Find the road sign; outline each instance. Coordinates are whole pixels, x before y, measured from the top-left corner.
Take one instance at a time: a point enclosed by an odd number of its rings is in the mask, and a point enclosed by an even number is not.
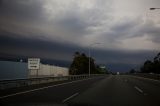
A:
[[[40,58],[28,58],[28,69],[39,69],[40,67]]]

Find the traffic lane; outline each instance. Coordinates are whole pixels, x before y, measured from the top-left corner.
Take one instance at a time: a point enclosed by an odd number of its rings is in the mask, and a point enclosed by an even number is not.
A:
[[[44,87],[49,86],[55,85],[63,83],[72,82],[70,81],[82,80],[80,79],[76,79],[72,80],[65,80],[52,82],[48,83],[36,84],[25,86],[12,88],[0,90],[0,97],[7,95],[13,94],[19,92],[24,92],[30,90]]]
[[[92,85],[93,84],[97,82],[102,80],[105,77],[97,77],[93,78],[79,81],[76,81],[72,83],[52,87],[40,90],[37,90],[35,91],[22,94],[9,97],[1,99],[0,102],[4,104],[15,104],[19,103],[17,104],[34,103],[62,103],[64,99],[65,99],[70,96],[78,92],[81,92],[91,87]]]
[[[123,81],[123,76],[117,75],[115,76],[113,76],[107,79],[105,79],[95,86],[91,88],[90,88],[86,91],[69,101],[68,103],[72,105],[80,104],[83,105],[94,105],[107,106],[105,105],[112,106],[136,106],[134,105],[143,106],[153,106],[151,105],[157,106],[157,104],[152,101],[150,101],[150,98],[149,98],[137,91],[134,87],[135,86],[130,86],[124,79]]]
[[[152,80],[146,78],[138,77],[132,76],[134,77],[130,76],[124,76],[124,79],[127,79],[128,84],[132,85],[133,86],[137,86],[141,91],[141,92],[149,98],[151,98],[152,101],[159,104],[160,106],[160,100],[159,102],[160,98],[159,100],[160,96],[160,81]]]
[[[19,87],[11,88],[0,90],[0,97],[7,95],[13,94],[18,92],[22,92],[34,89],[41,88],[47,86],[56,85],[57,84],[69,82],[72,80],[65,80],[63,81],[57,81],[48,83],[36,84],[25,86]]]

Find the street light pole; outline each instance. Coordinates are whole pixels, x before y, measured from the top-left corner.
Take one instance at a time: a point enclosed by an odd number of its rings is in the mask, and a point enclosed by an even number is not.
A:
[[[94,44],[90,44],[89,47],[89,76],[90,78],[91,70],[91,63],[90,65],[91,57],[91,48],[92,46],[98,44],[102,44],[100,43],[92,43]]]
[[[89,78],[90,76],[90,46],[89,48]]]

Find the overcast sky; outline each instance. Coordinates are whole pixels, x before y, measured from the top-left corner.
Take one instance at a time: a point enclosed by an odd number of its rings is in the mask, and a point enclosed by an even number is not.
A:
[[[160,0],[0,0],[0,53],[3,54],[9,55],[30,56],[56,60],[66,61],[70,62],[73,57],[73,53],[76,51],[83,52],[88,54],[88,49],[91,44],[91,54],[95,59],[97,64],[105,64],[109,66],[112,70],[127,70],[130,68],[139,67],[147,59],[152,59],[160,50],[160,10],[156,10],[152,11],[149,10],[150,7],[160,7]],[[98,45],[92,45],[95,43],[103,43]]]

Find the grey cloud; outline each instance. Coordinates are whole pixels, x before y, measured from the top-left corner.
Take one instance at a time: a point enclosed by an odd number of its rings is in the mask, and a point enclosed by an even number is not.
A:
[[[160,43],[160,26],[159,26],[156,24],[152,22],[153,23],[149,23],[144,26],[140,29],[140,32],[145,34],[150,37],[152,41],[156,43]]]
[[[2,22],[1,23],[1,27],[4,30],[24,36],[30,35],[31,36],[39,36],[39,34],[43,35],[44,36],[51,36],[52,39],[55,39],[57,35],[58,36],[62,36],[66,35],[66,39],[74,38],[78,40],[78,39],[82,39],[81,37],[77,37],[76,35],[81,36],[87,35],[89,33],[86,29],[91,26],[99,24],[96,22],[96,18],[101,17],[99,14],[100,10],[98,8],[102,5],[98,5],[97,9],[90,9],[86,12],[87,11],[82,12],[80,11],[78,6],[70,7],[63,11],[64,12],[58,13],[57,13],[55,18],[53,15],[53,19],[49,20],[47,19],[51,16],[50,15],[46,13],[44,7],[43,9],[44,1],[38,0],[28,0],[30,1],[22,0],[18,0],[12,1],[6,0],[2,0],[0,12],[2,13],[0,16]],[[53,29],[53,31],[51,32],[47,31],[49,29]],[[46,32],[44,32],[44,31],[46,28]],[[40,29],[36,29],[36,27],[38,28]],[[50,35],[52,35],[53,32],[53,36]]]
[[[102,22],[111,18],[110,14],[112,13],[111,4],[113,3],[110,1],[106,1],[102,0],[100,1],[96,1],[95,6],[95,8],[87,9],[84,11],[80,10],[80,9],[76,3],[75,1],[73,5],[68,5],[72,7],[63,8],[63,12],[59,11],[62,13],[57,13],[55,17],[53,15],[53,19],[49,20],[48,21],[47,15],[49,18],[49,14],[46,14],[46,13],[43,7],[44,5],[44,1],[40,0],[28,0],[30,1],[22,0],[18,0],[12,1],[6,0],[2,0],[1,3],[0,12],[2,13],[0,16],[3,17],[14,17],[17,19],[17,23],[19,23],[18,27],[17,28],[13,26],[13,27],[17,29],[21,29],[22,30],[17,30],[17,33],[19,31],[23,33],[23,31],[29,35],[37,36],[36,35],[36,33],[40,33],[44,35],[45,36],[51,36],[53,32],[54,33],[58,36],[62,36],[66,35],[66,39],[68,39],[75,38],[76,40],[81,39],[83,39],[82,36],[86,36],[89,34],[97,35],[97,32],[93,30],[91,31],[87,30],[88,28],[93,27],[99,27],[103,25],[101,24],[105,25],[103,27],[107,29],[111,29],[108,31],[104,31],[105,29],[102,30],[105,32],[99,32],[100,37],[102,40],[106,39],[110,39],[106,41],[115,42],[115,43],[120,40],[130,37],[134,37],[143,36],[147,34],[151,34],[149,35],[152,36],[152,41],[157,43],[160,41],[156,38],[160,38],[157,36],[159,33],[159,27],[155,26],[155,23],[151,26],[143,25],[142,19],[137,18],[133,19],[127,18],[122,19],[114,23],[114,19],[113,18],[113,23],[107,23],[105,24]],[[56,29],[56,31],[44,33],[42,29],[48,29],[46,28],[47,24],[52,30]],[[36,30],[32,27],[40,27],[40,29]],[[58,5],[54,1],[54,5]],[[27,29],[26,25],[30,26]],[[7,27],[11,25],[11,21],[8,26]],[[55,39],[54,34],[53,35],[53,39]],[[32,26],[33,22],[35,24]],[[75,36],[77,35],[81,37],[79,37]],[[25,22],[21,21],[20,20],[25,20],[23,21]],[[25,21],[29,20],[29,22]],[[29,33],[29,29],[31,33]],[[34,22],[37,21],[37,23]]]
[[[147,36],[148,40],[158,44],[160,43],[160,27],[155,23],[151,20],[146,20],[145,24],[142,17],[134,18],[129,16],[120,19],[113,16],[114,12],[112,5],[112,0],[96,0],[92,1],[94,5],[92,8],[88,8],[89,4],[81,7],[80,6],[81,1],[68,1],[67,7],[62,5],[62,1],[57,0],[53,0],[52,6],[51,10],[46,4],[46,2],[50,3],[52,1],[48,0],[1,0],[0,3],[0,47],[2,48],[0,51],[2,53],[10,53],[19,55],[32,56],[39,56],[44,58],[57,59],[68,61],[71,61],[72,55],[75,51],[82,51],[88,54],[88,45],[94,42],[103,42],[105,46],[104,46],[103,50],[94,49],[92,54],[96,59],[100,63],[104,63],[120,66],[117,64],[123,63],[122,67],[127,66],[135,65],[139,64],[148,57],[152,57],[157,51],[142,51],[136,50],[131,52],[127,50],[125,51],[120,49],[119,45],[121,45],[123,40],[139,37]],[[46,10],[45,5],[49,10]]]
[[[0,16],[3,17],[11,19],[15,19],[19,21],[25,21],[30,20],[28,21],[34,20],[34,21],[39,19],[43,19],[45,15],[44,14],[41,0],[16,0],[12,1],[8,0],[1,0],[0,13],[1,13]]]
[[[146,50],[134,51],[130,51],[126,50],[126,51],[118,49],[116,50],[110,50],[112,49],[104,50],[96,50],[96,49],[94,50],[93,48],[92,52],[92,56],[93,56],[97,57],[98,61],[102,63],[104,62],[109,63],[115,64],[119,63],[130,64],[137,65],[141,63],[143,63],[144,60],[148,59],[152,59],[153,57],[153,56],[157,55],[155,54],[159,52],[158,51]],[[114,60],[113,58],[114,56]]]
[[[116,31],[114,32],[119,32],[128,31],[128,32],[132,30],[132,29],[138,25],[140,25],[136,22],[137,20],[123,19],[122,20],[118,20],[120,21],[116,23],[117,24],[112,27],[111,26],[111,30]]]
[[[145,22],[141,19],[143,18],[136,18],[133,20],[129,20],[123,21],[125,20],[120,20],[120,22],[113,25],[110,29],[112,31],[105,32],[104,35],[110,35],[110,39],[112,39],[112,41],[122,40],[130,38],[130,39],[136,37],[140,37],[147,36],[150,38],[147,40],[150,40],[155,43],[160,43],[160,35],[159,37],[160,31],[160,27],[155,23],[151,20],[149,20],[144,23]]]
[[[41,40],[42,41],[38,40],[25,38],[13,38],[1,35],[1,39],[0,40],[1,44],[0,46],[1,48],[0,53],[7,54],[12,54],[21,56],[32,57],[37,57],[49,59],[53,59],[69,61],[72,57],[72,53],[73,54],[75,50],[76,52],[76,47],[72,46],[68,44],[68,45],[61,44],[54,42],[48,42]]]
[[[62,31],[66,31],[70,34],[74,36],[78,35],[82,36],[86,34],[87,34],[87,33],[86,29],[88,25],[87,24],[84,20],[81,20],[83,19],[79,16],[75,16],[75,14],[71,14],[71,15],[64,16],[63,18],[59,19],[54,23],[53,22],[54,26],[55,26],[61,30]]]
[[[138,25],[141,25],[142,24],[138,18],[131,19],[127,18],[122,18],[115,22],[113,20],[113,24],[110,25],[109,30],[110,31],[107,31],[103,34],[109,35],[113,38],[117,38],[115,40],[121,39],[120,40],[125,38],[132,37],[137,33],[139,32],[136,32],[136,28],[140,26]]]
[[[0,52],[0,56],[2,54],[11,55],[19,57],[19,58],[23,56],[28,57],[38,57],[51,60],[63,61],[67,62],[68,66],[71,62],[73,57],[73,53],[76,51],[78,51],[86,53],[88,56],[88,48],[84,48],[74,45],[65,44],[61,44],[57,42],[50,42],[41,40],[30,39],[18,38],[14,38],[8,37],[4,35],[2,36],[1,34],[0,44],[0,48],[1,48]],[[96,63],[100,64],[104,64],[108,66],[110,68],[115,71],[119,71],[115,67],[119,67],[119,70],[126,71],[128,70],[126,69],[133,68],[139,66],[147,59],[151,59],[155,56],[158,51],[133,51],[113,50],[102,50],[94,48],[92,48],[91,51],[91,56],[96,59]],[[129,68],[124,68],[125,66]]]

